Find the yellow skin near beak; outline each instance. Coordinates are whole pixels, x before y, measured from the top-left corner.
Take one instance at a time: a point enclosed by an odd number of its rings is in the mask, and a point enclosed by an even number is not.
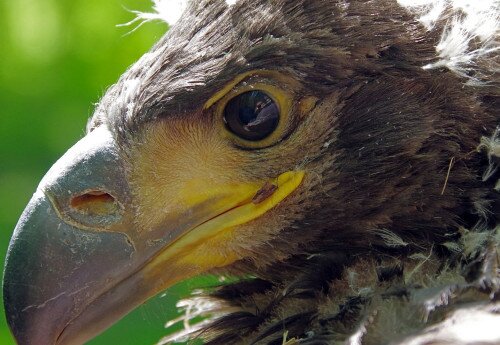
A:
[[[239,247],[242,233],[253,230],[252,223],[278,205],[300,185],[304,176],[304,171],[286,171],[272,176],[259,176],[252,173],[252,163],[242,151],[232,145],[224,134],[225,128],[221,128],[215,121],[199,116],[194,120],[185,119],[169,120],[147,127],[141,138],[141,143],[130,159],[132,169],[129,178],[136,208],[136,220],[141,232],[162,228],[182,219],[185,214],[195,214],[197,221],[190,228],[183,231],[179,238],[167,245],[140,270],[144,283],[155,287],[151,295],[165,289],[182,280],[213,269],[227,266],[244,256]],[[257,201],[253,198],[266,186],[272,184],[274,188]]]
[[[144,267],[144,275],[147,279],[156,280],[164,271],[165,264],[179,272],[186,272],[190,275],[201,273],[213,268],[226,266],[241,258],[237,252],[219,249],[225,247],[224,243],[234,236],[234,231],[238,226],[249,222],[261,216],[277,205],[300,185],[304,175],[302,171],[292,172],[280,174],[273,182],[277,188],[273,194],[260,203],[255,204],[252,200],[263,184],[253,183],[238,186],[220,191],[224,198],[219,201],[227,206],[238,205],[233,207],[228,207],[227,211],[191,229],[183,236],[166,248]],[[160,286],[160,290],[167,288],[180,279],[188,278],[184,276],[172,277],[172,281],[164,281],[164,286]],[[214,205],[216,210],[218,205]]]

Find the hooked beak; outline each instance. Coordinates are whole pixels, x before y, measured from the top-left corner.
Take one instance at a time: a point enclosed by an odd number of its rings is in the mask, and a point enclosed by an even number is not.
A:
[[[109,281],[122,279],[124,273],[134,265],[135,250],[124,230],[130,221],[124,207],[130,200],[123,168],[109,132],[98,129],[82,139],[54,164],[44,178],[21,216],[9,245],[4,275],[4,301],[8,322],[18,344],[36,344],[81,343],[89,337],[85,334],[73,341],[62,339],[65,328],[88,307],[89,299],[95,299],[109,289]]]
[[[277,187],[263,199],[263,188],[270,181],[262,181],[216,188],[207,188],[208,192],[190,191],[197,195],[190,204],[179,199],[179,204],[185,205],[181,213],[167,214],[156,228],[144,231],[137,222],[137,210],[125,167],[118,148],[110,132],[102,126],[89,133],[56,162],[43,179],[23,213],[15,229],[9,246],[4,274],[4,302],[8,323],[19,345],[72,345],[81,344],[103,331],[128,312],[158,292],[181,280],[215,267],[225,266],[239,259],[237,254],[209,249],[224,240],[222,235],[260,216],[276,205],[300,185],[304,172],[285,172],[275,179]]]

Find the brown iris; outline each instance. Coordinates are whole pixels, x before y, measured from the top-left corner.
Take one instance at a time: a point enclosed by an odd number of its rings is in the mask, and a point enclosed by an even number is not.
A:
[[[276,103],[266,92],[258,90],[244,92],[231,99],[226,105],[224,111],[224,120],[227,127],[232,133],[245,140],[254,141],[262,140],[272,134],[278,125],[280,117],[279,107]]]

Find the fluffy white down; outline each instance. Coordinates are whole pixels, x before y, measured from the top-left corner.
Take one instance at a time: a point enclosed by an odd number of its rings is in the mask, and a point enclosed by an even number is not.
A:
[[[445,67],[463,76],[469,76],[470,71],[478,68],[477,64],[479,60],[489,58],[498,59],[497,53],[500,48],[498,35],[500,24],[500,0],[398,0],[398,3],[417,15],[422,23],[429,31],[434,29],[436,24],[440,21],[445,21],[444,29],[439,43],[436,47],[436,52],[439,59],[435,62],[424,66],[425,69]],[[495,72],[498,67],[493,60],[490,66],[481,66],[489,72]],[[477,81],[471,77],[472,82]]]
[[[166,23],[172,26],[179,19],[186,8],[189,0],[152,0],[153,4],[152,8],[152,12],[144,12],[132,10],[131,12],[137,16],[129,22],[119,25],[120,26],[128,26],[136,24],[138,25],[131,31],[134,31],[142,25],[147,22],[158,20]]]
[[[480,68],[487,73],[497,72],[498,66],[493,60],[489,66],[478,67],[479,60],[491,59],[499,59],[497,54],[500,47],[498,35],[500,24],[500,0],[397,0],[399,4],[415,14],[426,28],[430,31],[435,29],[436,23],[444,21],[445,25],[438,26],[443,30],[439,44],[436,46],[437,60],[423,67],[425,69],[432,69],[445,67],[461,75],[469,77],[471,82],[479,81],[471,76],[471,71]],[[190,0],[153,0],[152,12],[145,12],[133,11],[137,17],[125,25],[139,24],[134,30],[146,22],[157,20],[173,25],[179,19]],[[240,0],[224,0],[229,7],[233,5]]]

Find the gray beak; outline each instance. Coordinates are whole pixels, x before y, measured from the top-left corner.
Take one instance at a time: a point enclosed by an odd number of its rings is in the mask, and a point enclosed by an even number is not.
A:
[[[74,318],[78,317],[91,301],[109,289],[109,282],[119,280],[126,270],[130,271],[135,250],[126,233],[130,221],[126,207],[130,204],[126,179],[112,137],[107,130],[99,128],[82,139],[62,157],[58,161],[45,176],[19,220],[10,243],[5,266],[3,291],[7,321],[19,345],[80,344],[107,327],[111,321],[102,320],[76,337],[63,336],[65,330]]]

